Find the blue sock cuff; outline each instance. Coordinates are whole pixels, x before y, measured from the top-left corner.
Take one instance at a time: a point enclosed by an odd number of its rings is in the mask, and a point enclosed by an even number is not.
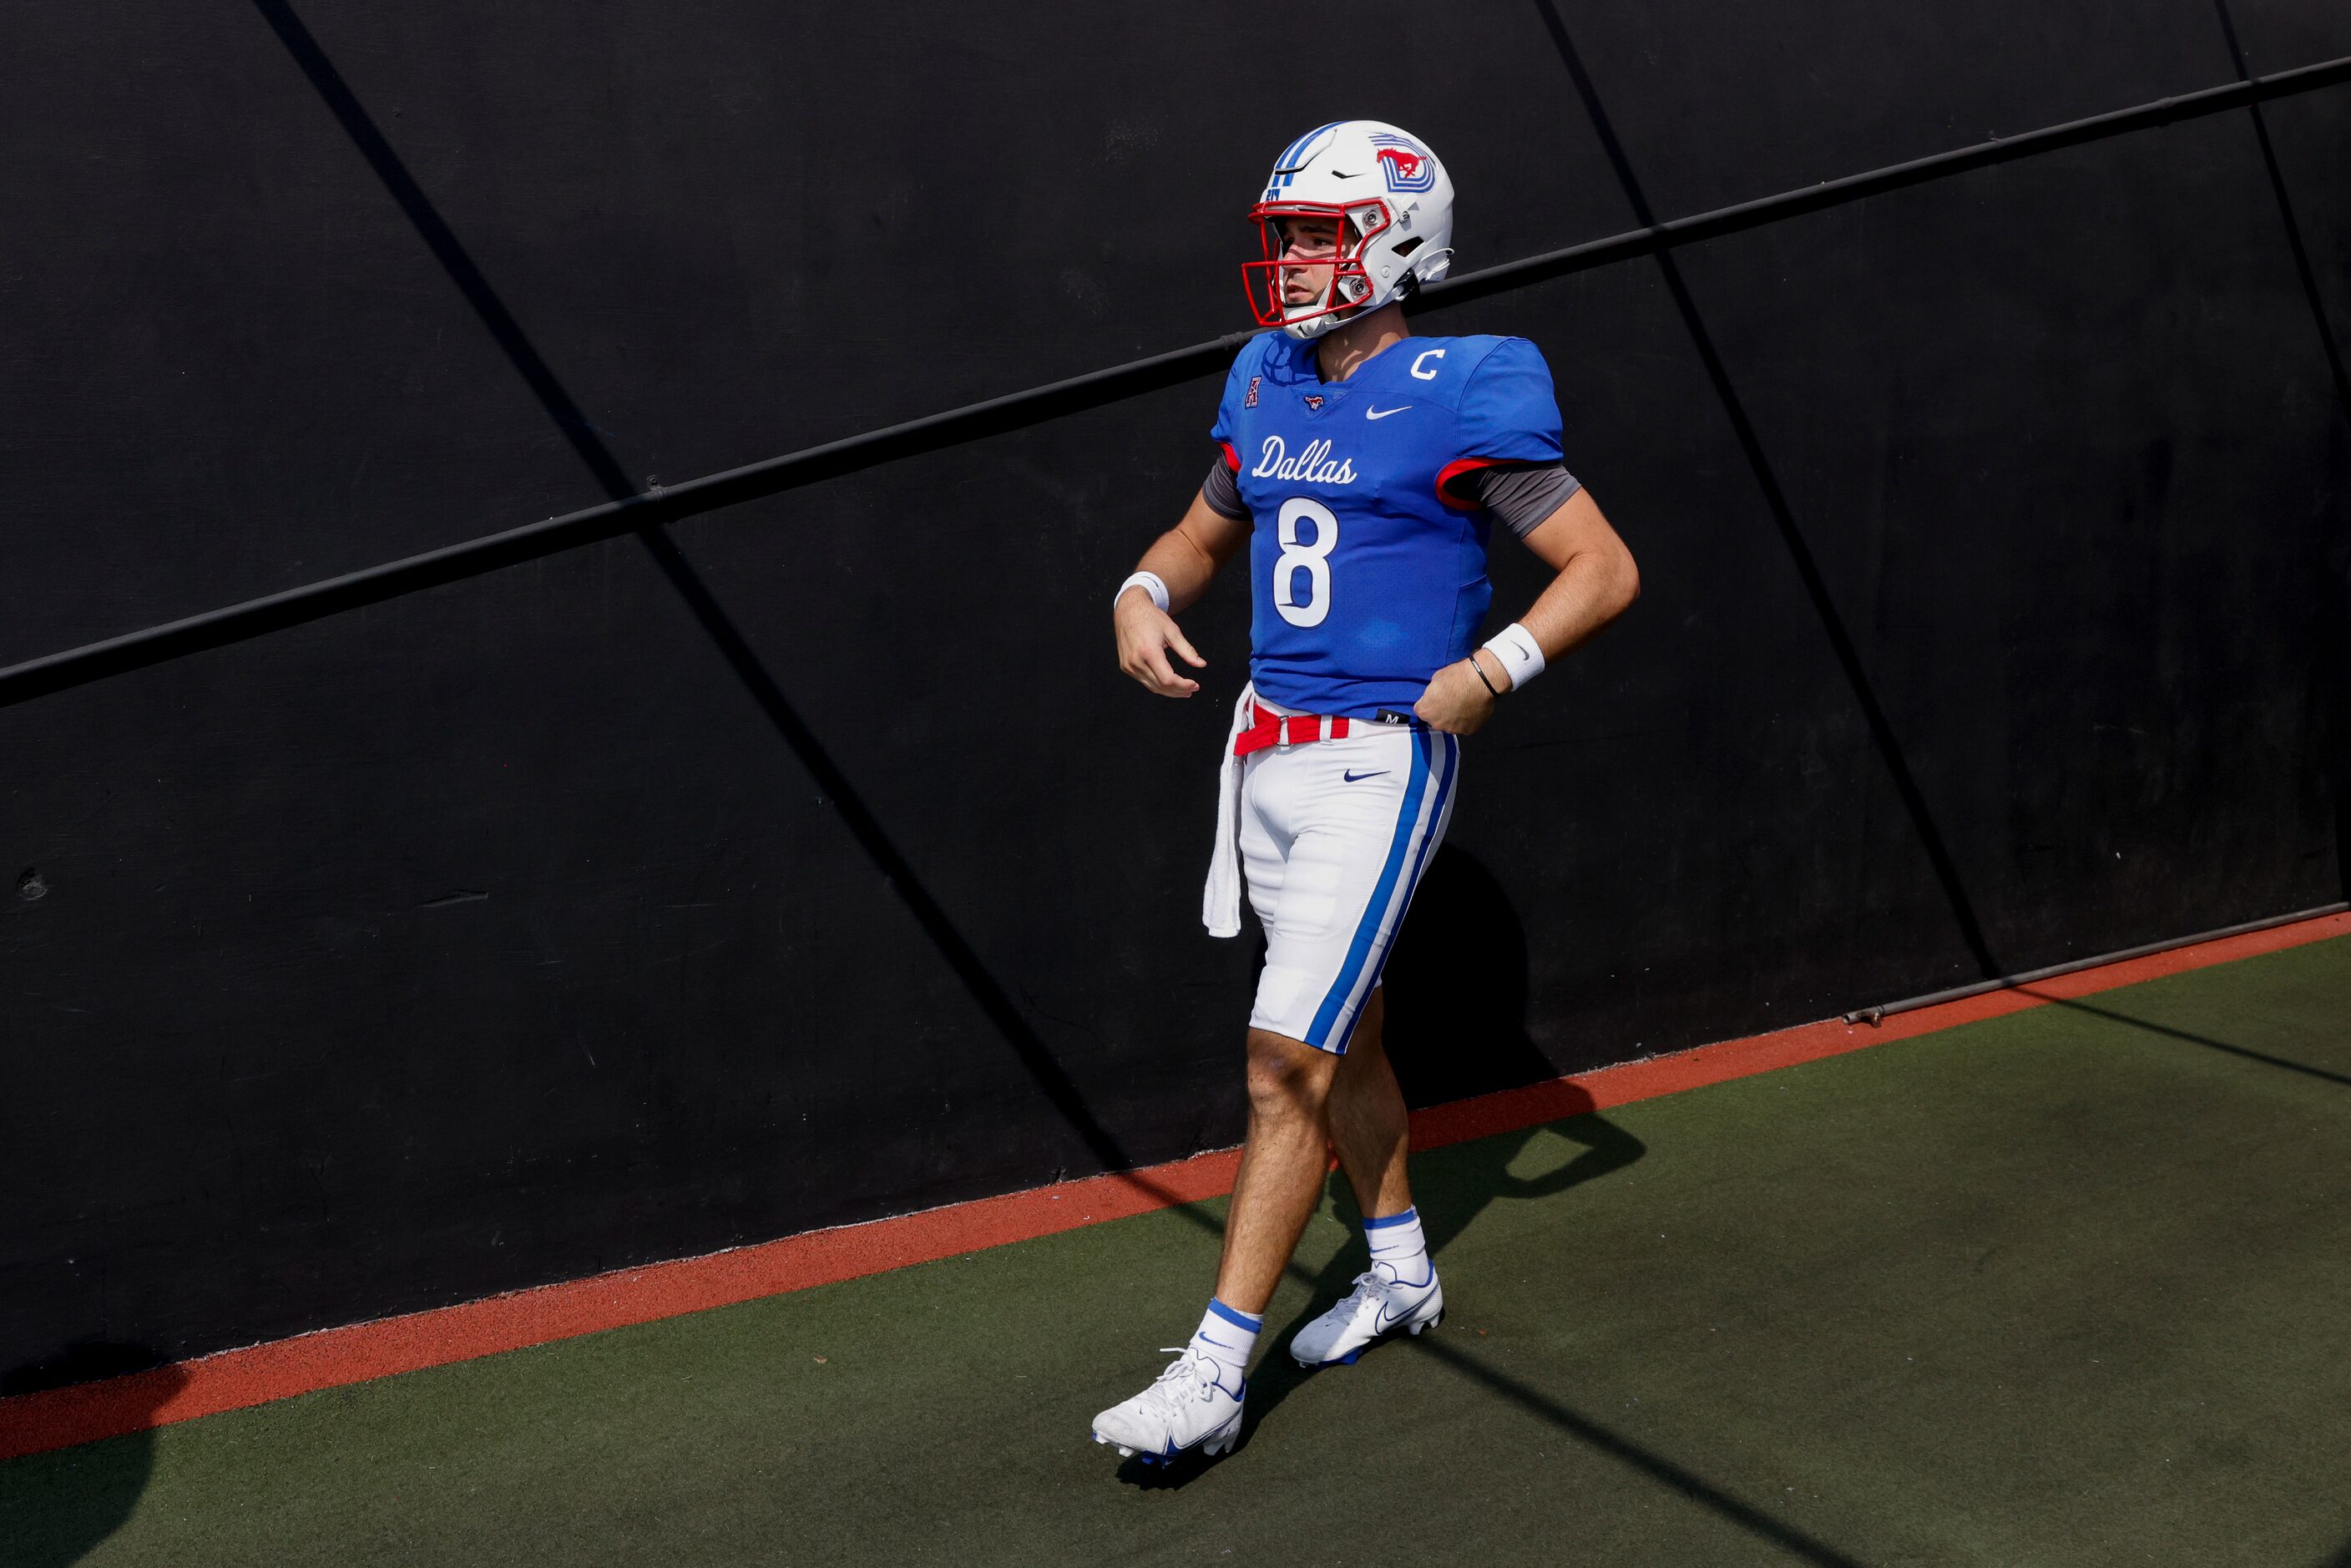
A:
[[[1364,1228],[1368,1230],[1395,1226],[1417,1219],[1416,1207],[1412,1207],[1395,1215],[1377,1218],[1366,1218],[1364,1221]]]
[[[1212,1297],[1208,1306],[1209,1312],[1242,1329],[1254,1333],[1261,1330],[1263,1320],[1262,1314],[1250,1314],[1242,1312]]]

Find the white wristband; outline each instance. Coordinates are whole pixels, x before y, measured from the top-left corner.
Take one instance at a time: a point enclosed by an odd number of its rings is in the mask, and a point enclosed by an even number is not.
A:
[[[1520,689],[1543,672],[1546,663],[1540,645],[1521,623],[1512,622],[1483,644],[1483,649],[1495,654],[1510,675],[1512,691]]]
[[[1156,607],[1164,613],[1168,611],[1170,601],[1167,589],[1163,580],[1155,573],[1145,570],[1138,570],[1123,581],[1113,597],[1114,605],[1128,589],[1138,585],[1143,586]]]

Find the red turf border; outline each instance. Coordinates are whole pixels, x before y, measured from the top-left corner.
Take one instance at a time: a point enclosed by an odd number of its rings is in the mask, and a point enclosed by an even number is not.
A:
[[[106,1380],[0,1400],[0,1461],[332,1387],[833,1282],[1091,1225],[1229,1192],[1239,1152],[1225,1149],[1186,1160],[496,1296],[470,1303],[309,1333]],[[1431,1108],[1413,1116],[1413,1145],[1427,1149],[1785,1067],[2137,982],[2351,933],[2351,912],[2205,942],[1854,1026],[1830,1019]]]

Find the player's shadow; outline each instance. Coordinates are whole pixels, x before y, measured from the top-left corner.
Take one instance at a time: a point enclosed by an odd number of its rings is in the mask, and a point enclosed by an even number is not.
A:
[[[1400,1084],[1415,1110],[1556,1079],[1560,1071],[1533,1042],[1525,1027],[1529,971],[1525,931],[1493,875],[1469,853],[1449,846],[1439,851],[1423,880],[1386,972],[1386,1040]],[[1647,1151],[1641,1140],[1598,1114],[1589,1096],[1567,1084],[1558,1101],[1567,1119],[1459,1144],[1414,1158],[1414,1197],[1432,1252],[1439,1257],[1492,1203],[1552,1197],[1635,1162]],[[1347,1291],[1369,1261],[1354,1197],[1343,1176],[1334,1170],[1329,1185],[1337,1218],[1356,1234],[1318,1271],[1292,1262],[1290,1276],[1308,1285],[1309,1301],[1294,1319],[1278,1328],[1270,1319],[1249,1381],[1241,1447],[1291,1392],[1316,1375],[1299,1366],[1287,1351],[1291,1337]],[[1521,1176],[1512,1169],[1531,1144],[1548,1131],[1581,1145],[1581,1153],[1540,1175]],[[1182,1487],[1207,1469],[1196,1459],[1167,1469],[1129,1461],[1120,1470],[1121,1479],[1144,1488]]]
[[[121,1526],[141,1497],[152,1474],[155,1436],[150,1428],[118,1437],[0,1462],[0,1559],[13,1568],[60,1568],[78,1562]],[[0,1375],[0,1396],[27,1395],[118,1378],[128,1378],[105,1396],[120,1401],[123,1424],[133,1424],[161,1406],[183,1385],[186,1376],[143,1345],[86,1341]]]

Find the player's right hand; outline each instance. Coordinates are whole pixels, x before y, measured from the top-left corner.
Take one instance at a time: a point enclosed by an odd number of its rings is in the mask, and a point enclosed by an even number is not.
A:
[[[1119,596],[1113,614],[1115,642],[1121,670],[1159,695],[1186,698],[1200,690],[1197,682],[1175,672],[1168,656],[1171,651],[1196,668],[1205,668],[1206,661],[1200,657],[1168,614],[1159,610],[1144,589],[1135,586]]]

